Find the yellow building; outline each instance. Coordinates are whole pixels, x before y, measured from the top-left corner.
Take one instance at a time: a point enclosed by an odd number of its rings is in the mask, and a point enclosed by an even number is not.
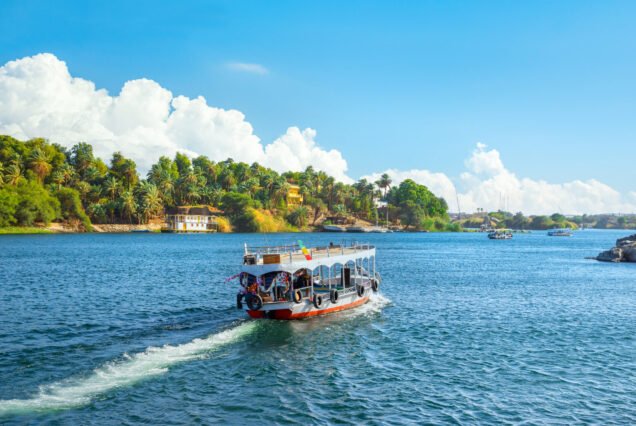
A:
[[[286,198],[287,205],[291,207],[300,206],[303,201],[303,197],[300,192],[300,188],[298,185],[294,185],[290,184],[289,189],[287,193]]]

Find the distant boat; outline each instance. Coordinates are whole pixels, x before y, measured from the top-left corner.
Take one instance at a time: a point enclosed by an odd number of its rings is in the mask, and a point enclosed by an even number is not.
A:
[[[375,227],[368,228],[367,232],[376,233],[384,233],[393,232],[387,228],[377,226],[373,226]]]
[[[322,230],[325,232],[345,232],[345,228],[341,226],[335,225],[322,225]]]
[[[548,231],[547,235],[550,236],[567,237],[572,236],[572,232],[570,230],[566,229],[554,229],[549,231]]]
[[[148,233],[151,231],[147,229],[134,229],[129,232],[134,233]]]
[[[360,233],[369,232],[368,228],[367,228],[360,226],[350,226],[346,228],[346,232],[356,233]]]
[[[488,238],[490,239],[497,240],[512,239],[513,237],[513,233],[508,230],[496,230],[488,233]]]

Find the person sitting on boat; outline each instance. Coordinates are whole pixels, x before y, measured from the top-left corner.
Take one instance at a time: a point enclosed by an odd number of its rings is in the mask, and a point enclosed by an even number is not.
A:
[[[275,290],[274,294],[276,295],[276,299],[280,300],[284,298],[285,294],[289,291],[289,281],[288,277],[286,273],[282,272],[275,277]]]
[[[247,292],[253,294],[257,294],[258,290],[258,284],[256,281],[247,287]]]

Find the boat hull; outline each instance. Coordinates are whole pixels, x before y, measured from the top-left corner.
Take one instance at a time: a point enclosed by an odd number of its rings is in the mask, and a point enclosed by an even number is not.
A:
[[[317,309],[309,299],[303,299],[300,303],[288,302],[283,302],[267,304],[258,310],[251,310],[247,307],[246,311],[251,318],[260,318],[284,320],[293,320],[325,315],[346,310],[355,308],[365,304],[371,299],[368,293],[372,290],[368,289],[366,294],[360,298],[355,292],[348,297],[342,296],[336,303],[332,303],[329,299],[328,294],[323,295],[323,305]]]

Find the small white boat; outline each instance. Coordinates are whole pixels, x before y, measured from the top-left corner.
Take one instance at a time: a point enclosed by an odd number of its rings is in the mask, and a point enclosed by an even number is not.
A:
[[[325,232],[345,232],[345,228],[341,226],[337,225],[322,225],[322,230]]]
[[[385,233],[392,232],[387,228],[376,226],[368,228],[367,232],[374,233]]]
[[[549,231],[548,231],[547,235],[550,236],[567,237],[572,236],[572,232],[568,229],[553,229]]]
[[[289,320],[327,314],[354,308],[368,302],[372,293],[378,291],[381,279],[375,265],[375,246],[357,243],[349,246],[333,245],[308,249],[301,245],[270,247],[250,247],[246,246],[240,273],[230,278],[240,278],[240,287],[237,297],[237,308],[246,310],[250,317]]]
[[[488,237],[489,239],[498,240],[513,239],[513,235],[511,231],[509,230],[496,230],[488,233]]]

